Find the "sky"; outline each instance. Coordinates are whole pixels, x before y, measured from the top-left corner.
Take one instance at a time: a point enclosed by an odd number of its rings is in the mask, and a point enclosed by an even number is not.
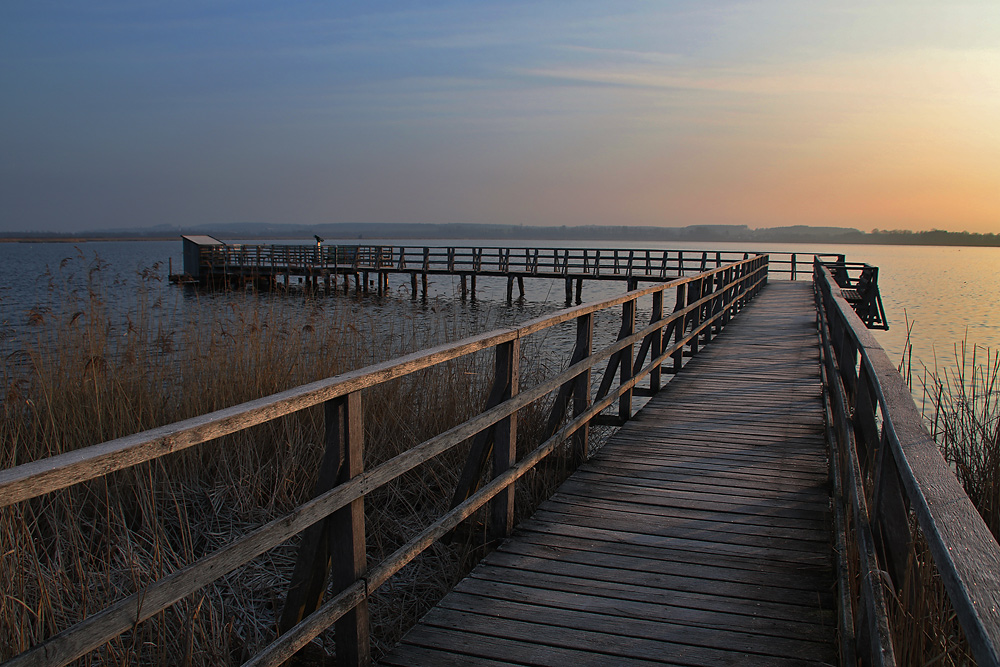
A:
[[[942,229],[1000,233],[1000,2],[839,0],[580,2],[185,1],[5,0],[0,5],[0,231],[72,231],[249,222],[312,224],[339,222],[399,222],[549,225],[636,225],[745,224],[756,228],[797,224],[889,229]]]

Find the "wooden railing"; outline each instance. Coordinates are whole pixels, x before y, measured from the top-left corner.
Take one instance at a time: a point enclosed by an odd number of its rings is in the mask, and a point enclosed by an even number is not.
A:
[[[840,575],[842,664],[856,665],[855,655],[866,665],[899,665],[887,613],[887,590],[896,598],[912,573],[916,532],[921,532],[976,661],[982,666],[1000,664],[1000,548],[934,443],[903,379],[842,294],[831,268],[817,262],[814,272],[824,363],[824,380],[828,395],[828,419],[835,448],[831,460],[837,528]]]
[[[13,505],[322,404],[325,416],[325,453],[313,499],[66,629],[9,661],[9,665],[63,665],[77,659],[298,534],[304,532],[280,625],[282,633],[246,665],[278,665],[334,623],[339,663],[364,664],[369,661],[368,597],[404,566],[488,502],[494,535],[505,535],[513,526],[514,483],[557,448],[571,447],[579,460],[588,456],[588,427],[596,423],[621,423],[632,416],[634,394],[652,394],[660,389],[662,372],[679,372],[684,360],[713,338],[768,281],[768,256],[763,255],[633,291],[611,299],[570,308],[513,327],[492,331],[166,426],[0,471],[0,507]],[[486,350],[495,352],[495,374],[489,400],[482,413],[368,470],[362,468],[364,446],[361,413],[364,391],[411,373]],[[376,566],[367,568],[363,509],[366,495],[471,438],[471,452],[455,496],[455,506]],[[520,343],[526,336],[575,320],[577,333],[569,367],[529,389],[519,387]],[[514,457],[518,412],[555,391],[545,441],[519,460]],[[616,343],[593,350],[595,314],[620,306],[622,315]],[[652,300],[650,324],[636,329],[637,303],[646,297]],[[477,479],[492,450],[493,478],[476,491]],[[592,368],[606,362],[604,378],[595,392],[591,382]],[[333,597],[322,600],[330,561]],[[673,310],[666,314],[663,301],[668,292],[676,298]],[[614,416],[600,413],[618,404]]]
[[[602,279],[666,280],[681,276],[692,275],[748,258],[759,253],[732,251],[590,248],[545,248],[468,246],[340,245],[225,245],[201,247],[201,266],[206,273],[253,272],[274,274],[305,269],[338,273],[355,272],[400,272],[420,274],[457,274],[505,276],[579,277]],[[814,254],[769,253],[771,278],[810,279]],[[818,255],[825,261],[843,261],[843,255]]]

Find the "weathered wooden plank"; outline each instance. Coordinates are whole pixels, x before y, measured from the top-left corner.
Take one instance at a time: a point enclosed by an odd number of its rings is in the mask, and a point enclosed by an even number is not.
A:
[[[477,568],[454,589],[461,592],[466,584],[477,586],[484,582],[568,593],[589,597],[600,597],[620,601],[649,603],[660,607],[662,614],[671,614],[679,608],[685,616],[689,612],[725,612],[755,619],[781,621],[790,634],[782,636],[806,636],[817,638],[827,633],[834,618],[833,611],[794,604],[748,599],[731,596],[629,583],[628,581],[580,577],[581,572],[565,573],[556,571],[544,571],[540,568],[532,569],[527,577],[523,571],[492,564],[486,568]],[[744,619],[744,625],[751,622]],[[606,571],[598,569],[599,574]]]
[[[672,522],[700,521],[718,526],[718,530],[733,532],[751,532],[780,535],[785,534],[808,535],[813,539],[820,541],[829,538],[829,532],[821,522],[797,520],[778,520],[773,517],[767,517],[721,512],[705,509],[695,509],[666,506],[656,506],[619,501],[588,498],[560,492],[552,497],[547,507],[557,509],[565,505],[572,505],[576,507],[575,513],[579,516],[586,516],[590,513],[604,512],[621,514],[624,518],[631,516],[637,521],[652,521],[663,522],[668,525]]]
[[[599,664],[600,656],[585,650],[578,650],[574,647],[552,646],[526,641],[518,637],[498,637],[472,633],[452,632],[448,630],[421,624],[405,636],[400,649],[388,655],[389,664],[406,666],[411,664],[406,659],[406,646],[412,645],[470,656],[474,659],[502,656],[520,665],[576,665]],[[624,667],[645,667],[665,664],[661,661],[620,656],[611,657],[604,654],[603,660]]]
[[[394,653],[382,659],[380,664],[404,667],[510,667],[524,663],[516,663],[449,651],[415,645],[408,645],[404,654]]]
[[[538,546],[614,555],[624,555],[647,559],[687,563],[696,560],[699,565],[750,571],[760,574],[777,573],[781,574],[802,573],[806,575],[829,576],[831,568],[830,559],[813,544],[811,550],[798,543],[792,544],[777,542],[772,538],[755,540],[739,534],[713,533],[692,528],[675,531],[661,531],[651,534],[598,527],[596,522],[576,523],[558,523],[540,520],[524,527],[519,537],[520,541]],[[747,549],[762,544],[770,545],[761,549]],[[791,587],[800,587],[793,580]]]
[[[654,559],[626,553],[616,553],[610,548],[603,552],[572,549],[555,546],[536,545],[526,540],[509,541],[501,551],[510,556],[552,561],[562,565],[573,564],[604,568],[608,570],[648,574],[661,577],[685,578],[705,590],[725,591],[730,589],[742,590],[744,595],[777,601],[792,602],[802,598],[803,590],[813,591],[817,595],[811,599],[831,602],[828,595],[814,590],[816,581],[811,573],[796,572],[795,578],[791,576],[791,566],[785,576],[751,570],[722,567],[717,563],[704,564],[702,559],[692,559],[684,561]]]
[[[681,474],[655,471],[632,471],[608,466],[581,472],[581,480],[599,479],[614,483],[624,484],[635,489],[651,489],[666,488],[742,498],[772,499],[790,504],[808,506],[812,504],[824,506],[828,503],[829,494],[825,488],[771,488],[753,484],[745,479],[731,479],[720,476]]]
[[[684,507],[708,507],[739,513],[807,519],[822,521],[829,519],[829,508],[805,507],[792,503],[780,503],[773,501],[753,499],[746,499],[670,489],[636,489],[627,485],[611,483],[603,480],[588,483],[580,479],[569,479],[563,488],[583,494],[588,492],[595,497],[607,499],[626,498],[653,504],[674,504]]]
[[[547,513],[533,518],[545,523],[544,532],[559,533],[563,530],[571,530],[574,536],[590,535],[593,540],[615,541],[612,535],[604,536],[598,531],[613,531],[617,533],[629,533],[628,538],[638,544],[656,537],[670,540],[674,548],[683,548],[684,542],[674,543],[672,538],[691,541],[696,545],[707,541],[707,549],[717,554],[714,543],[750,546],[757,545],[794,552],[806,552],[814,561],[816,551],[829,543],[829,535],[825,534],[818,523],[808,529],[785,529],[768,526],[751,526],[715,520],[677,519],[661,515],[632,514],[622,511],[609,511],[594,507],[548,505],[543,511]],[[523,530],[540,530],[526,521]],[[589,533],[588,529],[599,532]]]
[[[641,637],[625,636],[595,630],[553,626],[537,621],[533,622],[507,618],[495,618],[478,614],[454,612],[436,607],[423,618],[421,627],[455,631],[454,634],[509,638],[553,647],[581,649],[603,656],[604,663],[617,664],[624,659],[639,659],[660,661],[664,664],[689,665],[751,666],[756,665],[791,666],[807,665],[811,662],[743,652],[708,648]]]
[[[544,607],[544,624],[615,635],[746,653],[820,661],[835,659],[833,648],[826,642],[771,636],[765,640],[741,626],[739,617],[730,617],[730,627],[706,627],[701,618],[695,623],[679,623],[649,614],[645,618],[631,609],[628,615],[621,615],[622,610],[607,606],[592,607],[589,603],[593,598],[583,598],[588,602],[575,605],[563,606],[567,596],[562,595],[539,602],[537,596],[528,603],[459,593],[450,597],[439,608],[462,613],[454,616],[461,619],[465,614],[494,615],[521,621],[532,622],[538,618],[539,606]]]
[[[767,478],[766,474],[758,474],[749,463],[737,464],[715,464],[712,457],[707,456],[698,458],[692,457],[682,460],[676,460],[672,457],[664,458],[655,464],[647,460],[637,461],[632,458],[620,458],[616,460],[609,457],[602,457],[601,461],[593,466],[591,470],[600,471],[609,468],[636,473],[647,471],[654,471],[661,475],[681,475],[693,480],[705,478],[712,484],[759,484],[761,476]],[[817,474],[805,471],[793,476],[767,470],[770,474],[768,481],[769,488],[795,490],[825,490],[827,482],[818,478]]]
[[[724,605],[715,597],[702,597],[673,593],[669,595],[651,592],[646,589],[636,590],[631,597],[627,588],[601,589],[596,585],[588,587],[586,593],[578,592],[579,581],[554,578],[548,580],[532,577],[531,584],[544,583],[544,588],[519,584],[515,582],[490,580],[471,576],[463,580],[443,604],[448,605],[455,599],[464,597],[487,598],[532,604],[537,602],[540,589],[544,592],[546,604],[565,609],[574,609],[613,616],[651,620],[662,620],[665,616],[677,624],[730,631],[737,627],[739,631],[761,636],[760,641],[766,641],[765,637],[783,637],[812,642],[826,642],[828,632],[820,626],[797,617],[789,619],[775,618],[757,613],[759,607],[741,606],[738,601],[730,600]]]

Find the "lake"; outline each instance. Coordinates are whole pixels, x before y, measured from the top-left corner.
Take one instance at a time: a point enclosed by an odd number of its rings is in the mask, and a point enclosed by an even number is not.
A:
[[[1000,349],[1000,248],[789,244],[762,246],[735,243],[693,244],[669,243],[631,246],[691,250],[738,250],[811,253],[844,253],[849,261],[863,261],[880,267],[879,282],[890,329],[874,333],[895,363],[904,351],[909,321],[915,368],[919,360],[933,367],[935,358],[946,365],[953,363],[955,346],[965,338],[970,344]],[[221,293],[195,295],[165,281],[169,263],[177,271],[181,266],[181,240],[176,241],[57,243],[0,243],[0,337],[7,352],[16,333],[27,326],[31,310],[63,297],[67,291],[84,286],[96,257],[105,264],[97,274],[108,301],[125,311],[133,301],[139,272],[156,265],[163,280],[151,282],[151,297],[172,304],[173,315],[183,317],[188,310],[217,307],[231,297]],[[404,276],[392,276],[388,298],[364,297],[365,308],[379,317],[439,318],[442,314],[472,323],[472,327],[491,327],[527,319],[562,307],[564,294],[561,280],[527,279],[525,300],[507,306],[505,280],[480,278],[476,302],[458,300],[459,284],[457,277],[432,276],[428,304],[409,301],[409,279]],[[620,293],[624,283],[592,281],[584,283],[584,301]],[[364,243],[419,245],[497,246],[495,241],[456,241],[382,240]],[[600,247],[599,242],[512,242],[504,245],[527,247]],[[358,244],[357,240],[328,240],[328,244]],[[356,299],[341,293],[324,298]]]

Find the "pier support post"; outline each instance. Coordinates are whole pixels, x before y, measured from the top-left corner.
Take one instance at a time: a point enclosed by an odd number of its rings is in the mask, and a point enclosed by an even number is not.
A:
[[[680,311],[684,309],[686,302],[687,283],[676,286],[676,299],[674,308],[674,312]],[[675,335],[674,342],[679,345],[685,336],[687,316],[676,319],[674,326]],[[680,345],[676,351],[672,354],[673,360],[672,373],[676,375],[681,369],[683,365],[683,345]]]
[[[508,275],[507,280],[507,300],[509,305],[512,301],[513,290],[514,280],[514,275]]]
[[[573,290],[573,278],[566,278],[564,282],[565,282],[565,302],[568,307],[572,304]]]
[[[701,297],[704,291],[703,278],[699,278],[687,285],[688,299],[688,305],[696,303]],[[703,306],[697,306],[689,315],[692,331],[697,330],[702,321],[702,310]],[[701,339],[701,333],[693,336],[690,342],[690,350],[691,356],[696,355],[699,351]]]
[[[428,277],[427,273],[422,273],[422,300],[426,302],[427,298],[428,286]]]
[[[578,278],[576,282],[576,288],[575,301],[577,305],[582,304],[582,292],[583,278]]]
[[[464,301],[467,297],[468,291],[467,278],[466,274],[461,274],[460,277],[461,293],[461,297]]]
[[[366,560],[364,509],[364,495],[309,528],[304,533],[286,602],[279,622],[279,632],[285,632],[318,608],[326,591],[328,577],[335,595],[366,575]],[[326,447],[315,489],[314,496],[345,483],[363,472],[363,423],[360,391],[329,400],[324,405],[326,429],[325,438]],[[335,637],[338,665],[370,665],[369,616],[367,600],[363,600],[335,623]]]
[[[583,360],[592,355],[593,332],[593,313],[588,313],[577,318],[576,350]],[[573,416],[577,417],[590,407],[591,369],[587,368],[577,379],[573,394]],[[576,431],[573,437],[573,446],[577,463],[585,462],[589,457],[589,422]]]
[[[496,346],[495,369],[495,386],[507,385],[500,400],[505,401],[518,393],[520,353],[520,339],[516,338],[509,342]],[[516,460],[517,412],[495,424],[493,454],[493,477],[500,475],[513,465]],[[493,540],[508,536],[514,528],[514,485],[512,484],[501,491],[490,501],[491,531]]]
[[[364,270],[363,275],[363,291],[366,295],[369,291],[369,272]]]
[[[630,336],[635,332],[635,320],[636,302],[634,298],[622,304],[622,338]],[[621,350],[620,371],[619,379],[621,385],[632,379],[632,371],[634,356],[634,345],[629,345]],[[632,390],[628,390],[619,397],[619,420],[623,423],[631,418]]]
[[[519,299],[523,299],[525,295],[524,283],[523,276],[518,276],[517,279],[519,294]]]
[[[471,274],[470,279],[470,288],[471,290],[470,295],[472,300],[475,301],[476,299],[477,282],[477,278],[476,274]]]
[[[417,273],[412,273],[410,277],[411,281],[411,300],[416,300],[418,292],[417,279]]]
[[[661,328],[653,332],[651,336],[651,349],[650,351],[651,359],[657,359],[661,354],[663,350],[663,329]],[[658,322],[663,319],[663,290],[653,293],[653,300],[651,318],[651,322]],[[661,364],[657,363],[655,367],[650,373],[650,390],[654,393],[659,391],[661,387]]]

